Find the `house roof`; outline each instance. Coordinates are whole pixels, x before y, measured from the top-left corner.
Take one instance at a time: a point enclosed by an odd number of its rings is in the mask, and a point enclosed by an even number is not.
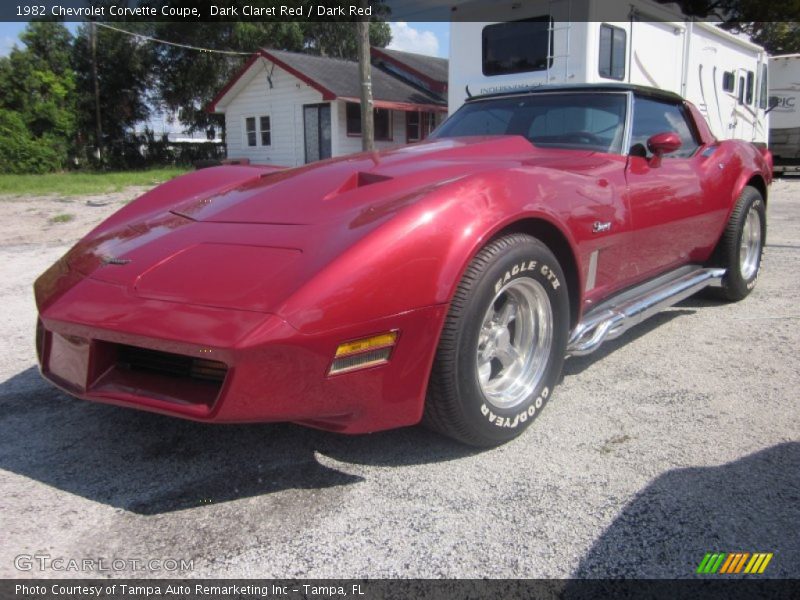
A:
[[[360,84],[358,63],[354,61],[263,48],[254,54],[243,67],[214,98],[209,107],[209,112],[217,112],[219,104],[223,102],[235,86],[236,82],[243,78],[254,64],[261,58],[273,63],[319,91],[325,100],[340,99],[360,103]],[[425,110],[446,111],[446,102],[440,97],[426,90],[418,88],[380,69],[372,69],[372,83],[375,106],[403,110]]]
[[[418,77],[430,86],[434,91],[441,92],[447,89],[448,75],[448,59],[391,49],[372,47],[371,52],[372,56],[401,68]]]

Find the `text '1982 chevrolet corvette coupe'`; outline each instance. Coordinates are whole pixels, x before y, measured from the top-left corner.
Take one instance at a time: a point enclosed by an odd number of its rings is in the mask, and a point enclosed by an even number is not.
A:
[[[741,140],[716,141],[698,109],[671,93],[628,85],[560,86],[472,98],[424,142],[380,152],[353,155],[296,168],[226,166],[193,172],[153,189],[100,224],[35,282],[38,311],[37,351],[43,375],[70,395],[208,422],[289,421],[345,433],[369,432],[423,422],[465,443],[489,447],[512,439],[528,427],[551,397],[566,356],[587,354],[650,315],[712,284],[728,301],[745,298],[757,281],[765,238],[767,189],[771,181],[771,157],[765,149]]]

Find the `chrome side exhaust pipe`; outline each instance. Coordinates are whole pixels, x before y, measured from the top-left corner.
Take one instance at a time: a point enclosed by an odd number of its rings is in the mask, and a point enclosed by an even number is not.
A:
[[[629,329],[661,311],[685,299],[711,284],[719,282],[725,274],[726,269],[689,266],[677,270],[635,288],[603,303],[587,313],[571,334],[567,349],[567,356],[582,356],[594,352],[606,341],[617,338]]]

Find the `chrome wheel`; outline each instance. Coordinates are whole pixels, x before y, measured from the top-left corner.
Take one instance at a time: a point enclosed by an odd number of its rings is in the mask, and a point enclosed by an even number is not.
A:
[[[553,312],[547,293],[539,282],[531,278],[518,278],[509,282],[496,294],[484,316],[479,336],[477,352],[477,375],[482,392],[489,403],[499,409],[510,409],[524,402],[533,393],[545,372],[553,341]]]
[[[751,207],[744,222],[741,240],[739,257],[741,276],[746,280],[752,279],[758,269],[761,250],[761,219],[759,213]]]

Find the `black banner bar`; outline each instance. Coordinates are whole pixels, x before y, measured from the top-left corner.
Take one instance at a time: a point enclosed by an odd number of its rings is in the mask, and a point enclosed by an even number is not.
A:
[[[236,580],[232,579],[196,580],[110,580],[0,580],[0,598],[19,600],[82,600],[105,599],[150,600],[339,600],[347,598],[353,600],[429,600],[540,599],[644,598],[656,600],[683,600],[796,599],[800,591],[800,580],[761,579],[716,576],[703,579],[679,580],[417,580]]]
[[[632,18],[645,21],[675,21],[683,18],[673,9],[678,5],[696,20],[721,21],[726,17],[715,11],[715,3],[709,0],[656,0],[643,4],[633,0],[593,0],[578,2],[571,0],[388,0],[368,0],[366,10],[360,0],[4,0],[0,5],[0,21],[28,21],[41,18],[68,21],[142,22],[285,21],[354,21],[365,17],[390,21],[484,21],[515,20],[515,15],[524,15],[541,7],[542,14],[553,13],[556,20],[585,21],[626,21]],[[748,20],[764,22],[800,22],[800,6],[794,2],[774,3],[760,3],[763,8],[749,12]]]

